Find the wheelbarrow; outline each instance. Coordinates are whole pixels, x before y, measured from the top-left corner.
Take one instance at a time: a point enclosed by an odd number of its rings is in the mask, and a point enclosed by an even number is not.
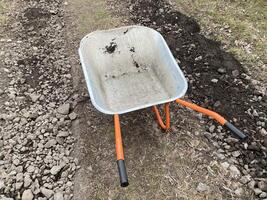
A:
[[[174,101],[186,107],[209,116],[217,121],[222,125],[231,130],[233,134],[243,141],[247,136],[221,116],[214,112],[181,99],[186,93],[188,85],[183,73],[179,67],[163,37],[156,31],[150,28],[139,26],[127,26],[119,28],[92,32],[84,37],[81,41],[79,51],[80,59],[91,101],[97,110],[105,114],[114,115],[115,137],[115,142],[118,168],[121,186],[124,187],[128,186],[128,178],[125,165],[123,147],[120,124],[119,115],[129,112],[149,107],[152,107],[159,124],[161,128],[167,131],[170,127],[170,117],[169,104]],[[165,123],[161,117],[156,105],[165,104],[164,108],[165,112]]]

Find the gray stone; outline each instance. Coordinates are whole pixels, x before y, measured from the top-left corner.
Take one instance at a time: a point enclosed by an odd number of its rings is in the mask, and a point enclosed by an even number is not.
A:
[[[246,176],[242,176],[240,180],[241,183],[245,184],[249,182],[250,180],[251,182],[251,176],[249,175],[244,175]]]
[[[263,127],[260,131],[260,134],[263,136],[267,136],[267,132]]]
[[[27,172],[32,173],[35,171],[35,167],[31,165],[32,166],[30,166],[27,168]]]
[[[240,176],[241,174],[237,167],[233,165],[232,164],[229,168],[231,176],[236,178]]]
[[[45,144],[45,148],[50,148],[58,143],[57,142],[55,139],[51,139]]]
[[[234,192],[236,196],[241,197],[243,195],[244,191],[242,188],[237,188]]]
[[[24,178],[24,187],[26,187],[26,188],[30,186],[32,182],[32,180],[29,174],[26,174]]]
[[[69,132],[67,131],[59,131],[57,135],[59,137],[67,137],[69,134]]]
[[[48,189],[44,187],[43,187],[40,189],[42,194],[46,197],[49,198],[54,194],[53,190]]]
[[[29,95],[31,99],[33,102],[37,102],[37,101],[40,97],[41,95],[40,94],[32,93]]]
[[[221,74],[222,74],[226,73],[226,69],[224,68],[219,68],[217,71]]]
[[[216,127],[214,126],[216,125],[213,125],[209,127],[209,132],[213,133]]]
[[[23,184],[23,182],[16,182],[15,186],[16,188],[16,190],[20,190],[22,188]]]
[[[64,197],[62,192],[56,192],[54,195],[54,200],[64,200]]]
[[[248,183],[248,187],[251,189],[255,189],[254,188],[256,184],[257,183],[253,180],[252,180]]]
[[[209,186],[205,184],[200,182],[197,187],[196,190],[199,192],[204,192],[209,190]]]
[[[218,79],[215,79],[215,78],[210,81],[213,83],[217,83],[218,81]]]
[[[63,168],[60,166],[53,166],[50,171],[51,174],[55,175],[59,172],[61,172],[59,171]]]
[[[75,112],[71,112],[73,113],[69,114],[69,118],[72,120],[75,120],[77,118],[77,114]]]
[[[225,162],[221,163],[222,168],[225,170],[227,170],[229,168],[230,164],[228,162]]]
[[[258,188],[255,188],[254,191],[255,195],[258,195],[262,193],[262,190]]]
[[[238,70],[234,70],[233,72],[232,70],[232,75],[235,77],[239,76],[239,71]]]
[[[26,190],[25,190],[22,195],[22,200],[32,200],[34,197],[30,189]]]
[[[59,107],[57,110],[58,113],[64,115],[68,115],[70,111],[70,104],[68,103],[66,104],[64,104],[60,106]]]
[[[267,183],[263,181],[260,181],[258,184],[258,186],[262,191],[267,192]]]
[[[266,192],[262,192],[259,196],[261,198],[266,198],[267,197],[267,193]]]

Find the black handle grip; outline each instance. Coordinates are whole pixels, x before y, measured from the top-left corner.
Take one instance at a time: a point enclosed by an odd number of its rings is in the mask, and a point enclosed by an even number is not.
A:
[[[246,135],[241,131],[238,129],[232,124],[228,122],[227,123],[226,121],[225,126],[229,128],[234,135],[238,137],[242,140],[243,140],[247,139],[247,135]]]
[[[120,181],[121,187],[127,187],[129,185],[128,178],[126,170],[126,168],[124,160],[117,160],[118,169],[120,178]]]

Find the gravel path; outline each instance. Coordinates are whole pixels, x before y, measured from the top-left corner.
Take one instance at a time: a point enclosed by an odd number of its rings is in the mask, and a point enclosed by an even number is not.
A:
[[[61,0],[45,1],[30,0],[28,1],[17,1],[10,17],[9,24],[1,33],[1,59],[4,63],[2,77],[6,77],[7,83],[1,92],[1,102],[2,100],[0,119],[1,126],[0,133],[0,199],[18,199],[27,200],[36,199],[40,200],[49,199],[60,200],[72,198],[73,182],[73,177],[78,166],[77,160],[70,156],[75,140],[70,131],[71,121],[78,117],[72,112],[77,95],[73,95],[70,65],[65,51],[64,40],[63,4]]]

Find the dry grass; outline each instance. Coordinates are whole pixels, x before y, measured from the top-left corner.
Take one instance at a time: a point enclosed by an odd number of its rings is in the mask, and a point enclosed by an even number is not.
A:
[[[75,0],[71,1],[71,6],[75,11],[75,15],[77,15],[77,20],[76,25],[77,23],[80,34],[86,34],[99,29],[107,29],[109,28],[118,26],[120,23],[120,19],[117,17],[112,16],[111,14],[106,7],[106,1],[104,0]]]
[[[212,33],[211,37],[222,42],[225,46],[227,50],[235,54],[239,59],[246,66],[248,70],[252,72],[255,78],[266,83],[266,75],[261,71],[266,71],[267,55],[267,0],[250,0],[252,1],[242,0],[237,1],[227,0],[223,1],[217,0],[171,0],[176,3],[178,9],[184,13],[193,17],[201,24],[203,31],[206,34]]]
[[[5,14],[7,9],[7,4],[5,0],[0,0],[0,26],[6,23],[6,18]]]

